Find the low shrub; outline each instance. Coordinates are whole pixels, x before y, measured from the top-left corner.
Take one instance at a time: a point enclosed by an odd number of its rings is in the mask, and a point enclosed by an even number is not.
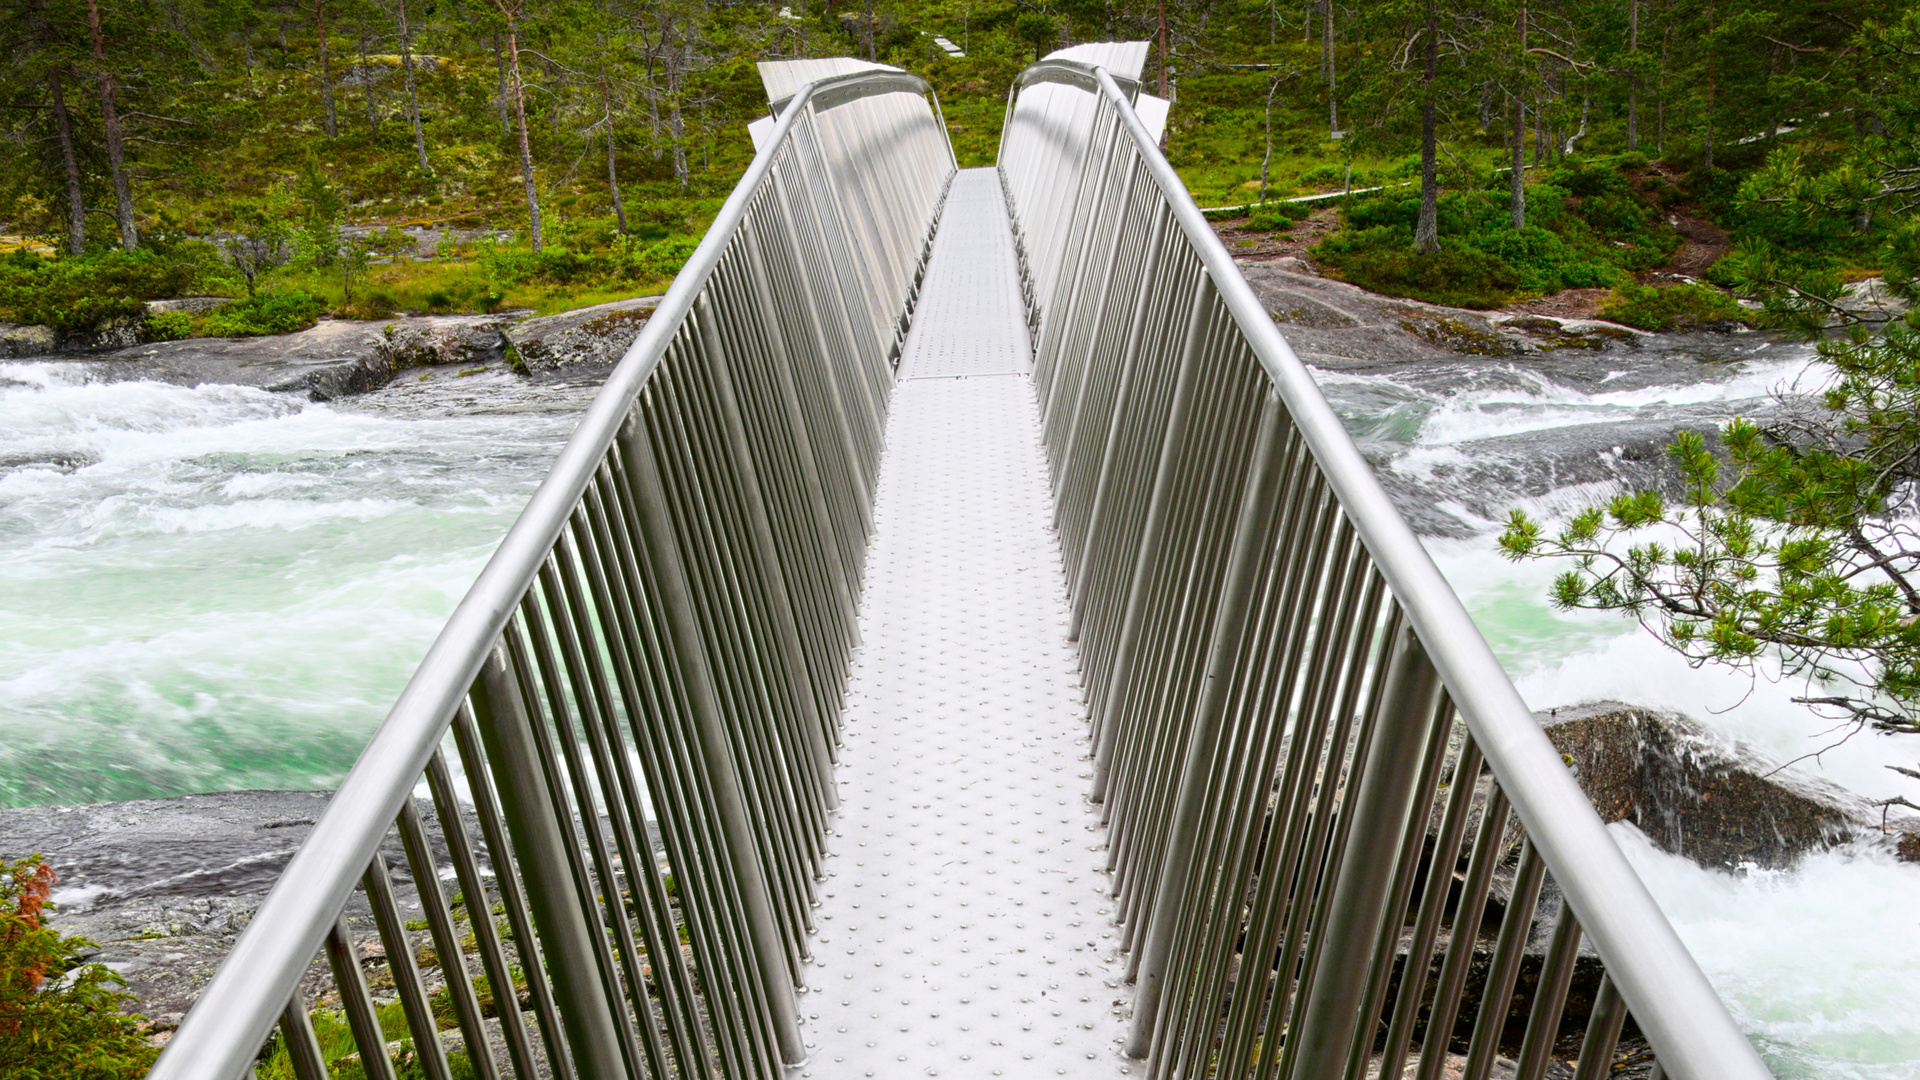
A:
[[[263,293],[223,305],[205,314],[200,321],[198,329],[204,337],[242,337],[293,333],[311,327],[327,306],[324,300],[302,291],[295,290],[286,292]]]
[[[1661,331],[1720,328],[1732,324],[1749,324],[1752,316],[1729,296],[1709,286],[1695,285],[1656,287],[1627,282],[1618,286],[1602,305],[1601,314],[1604,318],[1648,331]]]
[[[230,272],[210,244],[190,242],[130,251],[117,250],[81,256],[47,258],[22,250],[0,258],[0,320],[49,326],[63,335],[82,333],[120,319],[142,317],[145,309],[142,301],[200,293],[231,292]]]
[[[141,1017],[122,1011],[134,997],[119,989],[125,981],[103,965],[84,963],[83,955],[97,946],[82,937],[62,935],[41,923],[56,876],[50,866],[37,855],[10,864],[0,859],[0,1064],[9,1080],[126,1080],[143,1077],[159,1052],[140,1033]]]
[[[150,311],[145,315],[144,338],[148,341],[168,341],[184,339],[193,336],[195,319],[189,311],[168,311],[162,312]]]
[[[1336,254],[1323,251],[1324,245],[1315,249],[1316,258],[1337,269],[1345,280],[1368,290],[1450,306],[1480,309],[1499,307],[1521,286],[1521,278],[1507,261],[1470,248],[1447,249],[1431,254],[1418,254],[1405,244]]]
[[[1312,216],[1313,204],[1283,201],[1263,204],[1254,208],[1250,214],[1246,228],[1253,231],[1282,232],[1289,230],[1294,223]]]

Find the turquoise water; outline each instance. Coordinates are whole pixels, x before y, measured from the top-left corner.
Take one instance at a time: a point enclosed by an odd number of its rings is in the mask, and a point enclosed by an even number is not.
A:
[[[557,453],[592,388],[530,385],[509,376],[484,375],[403,387],[336,404],[315,404],[241,387],[78,383],[67,364],[3,364],[0,372],[0,805],[116,800],[226,789],[331,787],[344,774],[430,641]]]

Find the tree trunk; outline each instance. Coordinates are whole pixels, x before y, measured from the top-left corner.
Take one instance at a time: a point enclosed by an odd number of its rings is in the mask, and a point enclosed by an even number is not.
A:
[[[125,143],[124,128],[116,110],[114,81],[106,61],[97,0],[87,0],[89,31],[101,97],[104,134],[111,170],[116,202],[115,216],[122,246],[130,251],[138,247],[138,234],[125,159]]]
[[[1339,131],[1337,97],[1337,78],[1335,48],[1335,29],[1332,0],[1328,0],[1324,8],[1323,35],[1328,103],[1330,136]]]
[[[1526,201],[1524,167],[1525,135],[1525,114],[1524,95],[1529,33],[1529,10],[1523,3],[1518,10],[1516,39],[1519,47],[1518,62],[1518,84],[1512,97],[1512,119],[1509,132],[1510,150],[1510,217],[1512,226],[1516,231],[1525,228]]]
[[[1434,99],[1438,63],[1437,24],[1433,0],[1429,0],[1426,7],[1425,44],[1425,64],[1422,81],[1421,123],[1422,131],[1421,199],[1414,239],[1414,250],[1423,254],[1438,252],[1441,248],[1437,228],[1437,112]]]
[[[611,111],[610,85],[603,71],[601,82],[607,158],[607,168],[612,202],[616,217],[618,231],[624,234],[628,229],[617,174],[614,129]]]
[[[865,29],[865,41],[866,59],[871,62],[875,60],[874,32],[874,24],[875,18],[872,0],[866,0],[865,9],[866,18]]]
[[[512,102],[517,129],[518,147],[524,190],[529,210],[531,248],[535,254],[541,252],[543,244],[543,231],[524,105],[524,90],[517,50],[517,7],[510,12],[503,8],[503,12],[507,17],[507,56]]]
[[[338,138],[338,128],[336,108],[331,75],[330,58],[324,14],[325,0],[315,0],[314,6],[315,22],[319,43],[319,50],[322,69],[321,76],[322,95],[325,108],[325,126],[328,138]]]
[[[1525,229],[1526,205],[1524,148],[1525,138],[1524,106],[1521,97],[1515,95],[1512,102],[1512,121],[1510,125],[1510,215],[1512,227],[1516,230]]]
[[[1715,4],[1709,0],[1707,7],[1708,31],[1708,39],[1706,43],[1707,58],[1706,142],[1704,160],[1704,166],[1710,172],[1714,167],[1714,121],[1716,86],[1716,75],[1714,51],[1712,38],[1715,31]]]
[[[409,117],[414,137],[418,163],[422,171],[431,171],[425,144],[411,54],[410,29],[407,17],[405,0],[397,0],[397,25],[405,83],[409,104]]]
[[[685,190],[689,182],[689,173],[684,141],[684,121],[681,103],[682,73],[681,69],[682,61],[679,44],[663,38],[666,49],[667,91],[669,109],[668,132],[671,144],[672,164],[674,175],[680,187]]]
[[[496,60],[497,80],[496,100],[503,136],[509,136],[512,130],[509,115],[506,67],[499,36],[495,33],[492,40],[493,52]]]
[[[1265,117],[1264,121],[1265,139],[1265,150],[1262,161],[1259,194],[1259,202],[1263,203],[1267,200],[1269,169],[1272,150],[1272,109],[1273,99],[1281,80],[1276,76],[1271,78],[1265,102]]]
[[[369,35],[363,26],[358,41],[358,51],[359,65],[363,84],[365,111],[370,137],[378,138],[379,126],[375,103],[374,86],[374,79],[368,52]]]
[[[1629,71],[1627,133],[1628,151],[1637,151],[1639,144],[1639,78],[1637,65]],[[1638,49],[1640,0],[1628,0],[1629,18],[1629,64],[1637,62]]]
[[[1168,97],[1167,54],[1167,28],[1165,0],[1158,0],[1157,13],[1156,49],[1158,64],[1158,86],[1159,96],[1164,99]],[[1309,27],[1312,19],[1308,19]]]
[[[85,214],[81,177],[72,132],[70,115],[64,100],[60,71],[57,67],[49,70],[49,87],[65,172],[69,222],[68,250],[70,254],[77,256],[84,255],[86,247]]]

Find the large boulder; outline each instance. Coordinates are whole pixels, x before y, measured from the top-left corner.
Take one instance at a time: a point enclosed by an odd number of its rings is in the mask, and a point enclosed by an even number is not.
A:
[[[581,368],[611,368],[623,357],[662,298],[655,296],[609,302],[553,315],[524,320],[506,331],[521,366],[529,375]]]
[[[1658,846],[1708,867],[1734,868],[1746,863],[1774,869],[1789,866],[1808,850],[1879,832],[1880,809],[1859,796],[1780,764],[1767,756],[1680,715],[1611,702],[1597,702],[1540,714],[1539,719],[1604,821],[1630,820]],[[1903,854],[1914,848],[1911,819],[1889,820]]]

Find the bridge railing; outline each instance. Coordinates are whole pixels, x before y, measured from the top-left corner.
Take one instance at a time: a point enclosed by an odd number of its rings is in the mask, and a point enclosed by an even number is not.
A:
[[[300,1080],[330,1076],[301,985],[323,952],[365,1076],[394,1080],[390,1039],[411,1039],[411,1070],[450,1080],[449,1042],[484,1080],[514,1076],[773,1078],[803,1056],[794,1004],[834,787],[831,774],[894,360],[955,161],[925,83],[904,73],[878,72],[821,81],[795,95],[715,222],[430,650],[303,845],[151,1072],[163,1080],[224,1080],[246,1074],[274,1030]],[[403,1017],[374,1006],[354,929],[372,916]],[[404,904],[395,877],[411,879],[418,908]]]
[[[1540,1080],[1564,1040],[1579,1040],[1580,1080],[1606,1076],[1629,1012],[1669,1077],[1766,1078],[1764,1066],[1607,832],[1469,617],[1133,111],[1129,93],[1104,70],[1051,61],[1027,69],[1001,144],[1000,168],[1020,243],[1037,341],[1035,376],[1097,752],[1094,796],[1104,802],[1118,911],[1137,989],[1129,1054],[1148,1059],[1151,1077],[1488,1077],[1503,1056],[1519,1080]],[[1413,1045],[1422,1047],[1417,1073],[1404,1073]]]

